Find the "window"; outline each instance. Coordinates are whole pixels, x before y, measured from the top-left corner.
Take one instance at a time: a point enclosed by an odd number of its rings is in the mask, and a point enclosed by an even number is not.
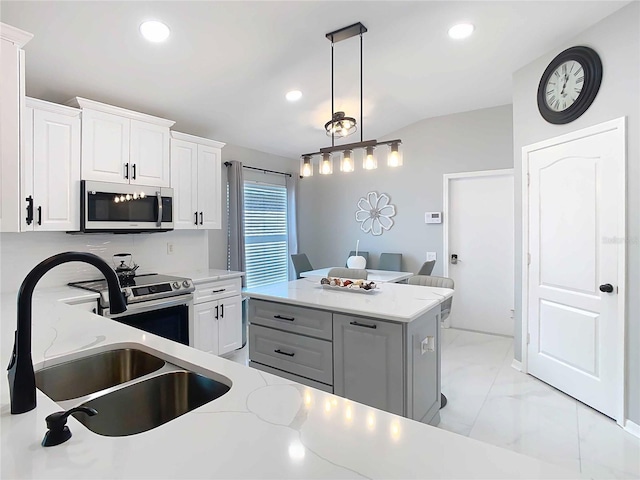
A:
[[[250,182],[244,182],[244,219],[245,241],[246,283],[248,288],[261,286],[288,280],[288,251],[287,228],[287,192],[284,186],[261,184]]]

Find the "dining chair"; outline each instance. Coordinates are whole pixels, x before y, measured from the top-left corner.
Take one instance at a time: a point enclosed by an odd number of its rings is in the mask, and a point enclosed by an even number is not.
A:
[[[369,254],[368,251],[358,251],[358,255],[364,257],[367,264],[368,264],[368,258]],[[355,256],[356,252],[354,251],[350,251],[349,256]],[[347,265],[345,262],[345,267],[347,267]]]
[[[417,273],[416,275],[423,275],[430,276],[434,268],[436,262],[435,260],[431,260],[431,261],[424,262],[420,269]]]
[[[353,269],[341,267],[335,267],[330,269],[328,273],[328,277],[333,277],[353,279],[361,279],[366,280],[368,276],[368,272],[363,269]]]
[[[452,278],[445,277],[422,275],[415,275],[407,280],[410,285],[415,285],[448,288],[454,289],[454,282]],[[453,297],[450,297],[441,304],[441,321],[443,321],[449,317],[451,309]],[[445,407],[448,401],[446,396],[441,392],[441,408]],[[423,267],[429,263],[436,263],[434,261],[424,263]],[[432,264],[430,268],[434,268]]]
[[[388,271],[401,271],[402,254],[396,253],[380,253],[380,259],[378,269]]]
[[[301,278],[301,273],[313,270],[313,268],[306,254],[302,253],[297,254],[291,254],[291,260],[296,274],[296,278],[299,279]]]

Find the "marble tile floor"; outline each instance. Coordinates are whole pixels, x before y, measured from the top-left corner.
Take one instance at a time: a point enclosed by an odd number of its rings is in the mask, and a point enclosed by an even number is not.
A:
[[[504,337],[453,329],[442,329],[442,392],[448,397],[448,404],[441,411],[441,428],[566,467],[595,479],[640,479],[640,440],[622,429],[612,420],[548,385],[511,367],[513,356],[513,339]],[[248,361],[248,345],[241,349],[226,355],[227,359],[247,365]]]

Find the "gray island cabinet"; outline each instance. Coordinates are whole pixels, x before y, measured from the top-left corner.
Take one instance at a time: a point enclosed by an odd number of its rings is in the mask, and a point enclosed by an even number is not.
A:
[[[439,424],[440,390],[440,339],[439,335],[440,303],[453,294],[451,290],[385,283],[374,295],[323,290],[315,281],[303,280],[246,290],[249,300],[249,366],[380,409],[430,424]],[[393,308],[401,303],[404,308]]]

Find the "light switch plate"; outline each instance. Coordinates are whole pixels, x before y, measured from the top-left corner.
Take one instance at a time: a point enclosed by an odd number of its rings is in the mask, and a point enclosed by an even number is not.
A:
[[[436,252],[426,252],[426,261],[433,261],[437,260],[437,256]]]

